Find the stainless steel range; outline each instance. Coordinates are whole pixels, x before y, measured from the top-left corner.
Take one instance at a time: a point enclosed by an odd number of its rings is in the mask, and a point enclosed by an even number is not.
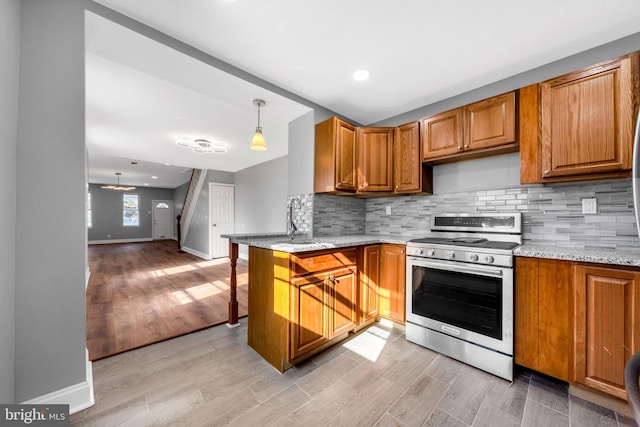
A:
[[[411,341],[511,381],[513,380],[513,306],[514,274],[513,249],[521,244],[522,225],[520,213],[456,214],[432,215],[430,235],[425,238],[412,240],[407,243],[407,309],[406,338]]]

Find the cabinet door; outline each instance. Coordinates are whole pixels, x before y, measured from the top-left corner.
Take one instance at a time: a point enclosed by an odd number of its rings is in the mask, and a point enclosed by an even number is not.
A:
[[[463,118],[462,109],[456,109],[423,119],[421,129],[422,133],[423,155],[423,160],[428,161],[440,157],[455,154],[463,150]]]
[[[324,193],[340,191],[355,192],[356,188],[356,128],[352,125],[337,118],[333,117],[315,125],[314,171],[314,192]]]
[[[539,344],[538,340],[539,330],[539,271],[537,258],[530,258],[516,257],[515,284],[515,306],[514,310],[515,316],[514,338],[515,342],[515,363],[539,371]]]
[[[385,244],[381,246],[381,278],[379,288],[379,310],[380,316],[385,317],[398,322],[405,323],[405,280],[406,270],[405,245],[399,245]]]
[[[355,191],[356,187],[356,136],[355,127],[341,120],[337,120],[336,125],[336,146],[335,150],[336,154],[336,174],[335,181],[337,190],[351,191]]]
[[[541,164],[543,179],[562,176],[585,175],[628,170],[631,168],[634,112],[634,92],[632,59],[628,56],[540,83],[541,144]]]
[[[326,285],[328,274],[323,273],[312,276],[293,279],[291,283],[291,293],[292,309],[290,326],[291,342],[291,348],[290,361],[313,350],[327,342],[327,310],[325,296],[327,292]]]
[[[464,107],[464,150],[473,150],[494,147],[516,142],[515,131],[515,92],[511,92],[506,94],[501,95],[472,104]]]
[[[516,257],[515,305],[515,363],[566,381],[569,377],[571,347],[570,342],[570,325],[569,313],[571,278],[571,262],[557,260]]]
[[[420,152],[420,145],[419,122],[414,122],[395,128],[394,149],[394,193],[411,193],[420,192],[422,188],[422,158]]]
[[[328,296],[329,300],[328,304],[329,320],[328,338],[330,339],[354,329],[355,323],[356,280],[355,268],[353,267],[330,272],[327,281],[329,294]]]
[[[539,371],[553,377],[567,381],[569,377],[569,371],[571,355],[570,316],[571,262],[559,260],[539,259]]]
[[[358,192],[393,192],[393,142],[394,128],[366,127],[363,128],[357,128],[357,135],[358,157],[357,161],[358,179]]]
[[[576,265],[574,271],[574,323],[575,337],[574,381],[610,395],[626,400],[624,381],[624,367],[631,355],[640,350],[640,293],[637,288],[640,284],[640,272],[610,268],[604,268],[586,265]]]
[[[358,326],[376,318],[378,314],[378,285],[380,281],[380,267],[381,249],[380,245],[362,247],[361,258],[359,264],[359,286],[358,303],[356,307],[356,313]]]

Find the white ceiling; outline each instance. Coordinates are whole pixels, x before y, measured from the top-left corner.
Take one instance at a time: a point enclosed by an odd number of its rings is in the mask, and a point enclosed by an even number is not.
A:
[[[96,0],[102,4],[165,33],[271,83],[360,123],[368,124],[424,106],[640,31],[640,0],[565,0],[561,1],[487,0],[426,1],[422,0],[326,0],[311,3],[298,0],[136,0]],[[234,171],[287,154],[287,122],[308,112],[309,108],[222,72],[88,12],[87,27],[87,139],[90,165],[90,182],[101,182],[114,174],[118,159],[126,165],[131,159],[151,161],[172,170],[193,167]],[[227,146],[228,154],[193,155],[173,142],[180,137],[204,138]],[[260,116],[269,151],[260,153],[247,149],[258,118],[252,98],[262,98],[268,101]],[[371,71],[371,79],[355,83],[350,76],[361,67]],[[123,166],[123,183],[130,171]],[[101,163],[105,155],[114,163]],[[181,166],[172,169],[163,163]]]

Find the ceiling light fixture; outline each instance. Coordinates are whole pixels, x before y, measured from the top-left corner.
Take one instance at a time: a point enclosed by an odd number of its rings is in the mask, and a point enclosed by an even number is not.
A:
[[[263,151],[267,149],[266,143],[263,136],[262,131],[260,124],[260,108],[266,105],[266,101],[259,99],[254,99],[253,104],[258,107],[258,124],[255,133],[251,142],[250,149],[258,151]]]
[[[362,69],[364,70],[359,70],[355,72],[354,72],[353,76],[352,76],[354,80],[359,81],[364,81],[368,79],[370,75],[370,72],[366,70]]]
[[[177,145],[190,148],[195,152],[200,153],[223,153],[227,152],[227,149],[221,145],[213,144],[209,141],[204,139],[189,140],[185,139],[183,139],[176,141]]]
[[[119,181],[119,179],[122,174],[123,173],[117,172],[115,174],[117,177],[117,184],[116,186],[112,185],[104,185],[100,188],[114,190],[127,191],[132,190],[136,188],[135,186],[120,186]]]

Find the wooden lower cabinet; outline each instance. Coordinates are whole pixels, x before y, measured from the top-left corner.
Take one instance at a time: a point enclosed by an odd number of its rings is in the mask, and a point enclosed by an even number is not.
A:
[[[515,363],[568,382],[571,356],[570,311],[571,262],[558,260],[516,257],[515,294],[515,325],[514,329],[515,347]]]
[[[358,302],[356,306],[356,324],[358,328],[374,321],[379,313],[379,304],[378,300],[380,277],[380,269],[381,245],[372,245],[359,248],[359,258],[358,262],[359,274],[359,279]]]
[[[613,268],[606,266],[596,266],[589,264],[575,264],[574,269],[574,285],[573,289],[574,309],[574,361],[572,381],[595,390],[626,400],[624,380],[624,367],[631,355],[640,350],[640,272],[621,268]]]
[[[325,295],[327,291],[327,273],[307,278],[293,279],[291,286],[292,295],[291,332],[291,359],[297,358],[325,344],[329,339],[327,335],[327,308],[325,302]]]
[[[355,328],[358,276],[357,265],[358,249],[354,247],[334,250],[324,250],[292,254],[253,247],[249,247],[249,309],[247,337],[248,344],[277,369],[282,372],[297,363],[331,345]]]
[[[379,316],[401,323],[404,323],[406,319],[405,306],[406,306],[405,295],[406,279],[406,245],[382,244],[381,249],[379,296]]]

